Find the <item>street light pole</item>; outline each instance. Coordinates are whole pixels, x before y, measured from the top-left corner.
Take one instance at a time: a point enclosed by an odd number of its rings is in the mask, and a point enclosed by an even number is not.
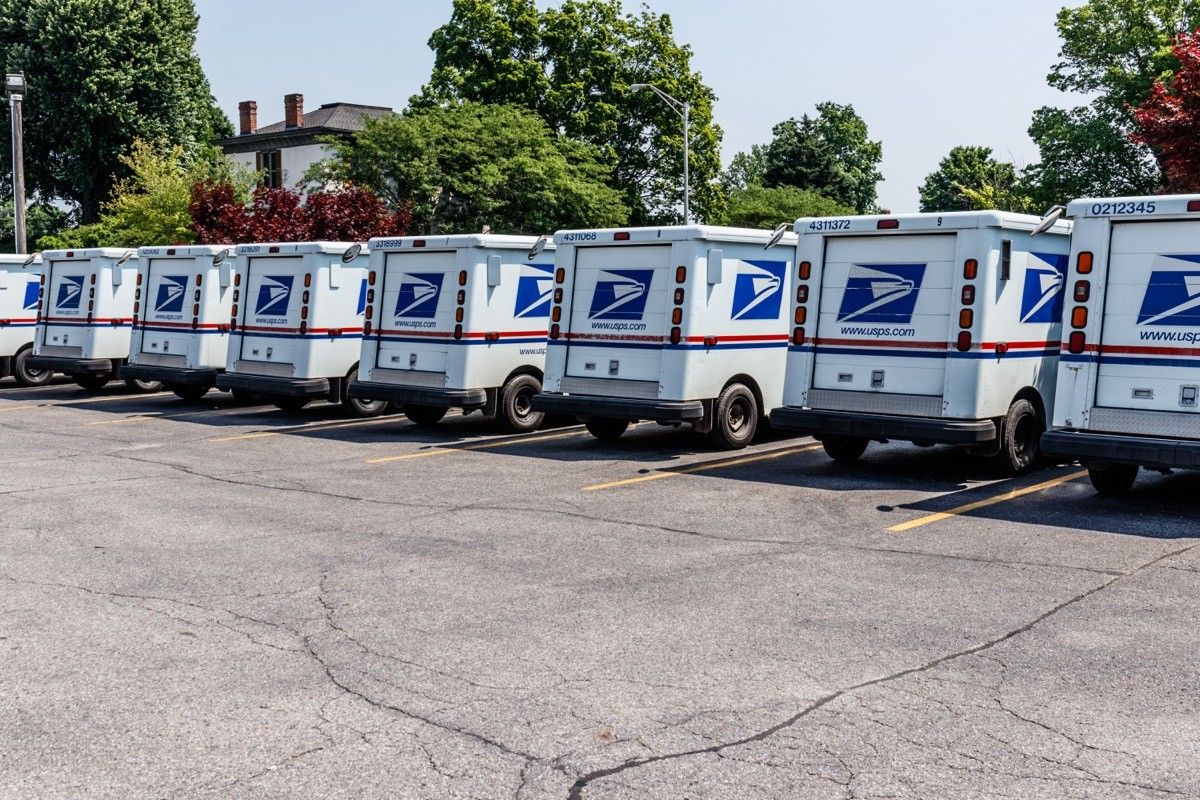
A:
[[[630,85],[630,92],[634,93],[646,89],[651,90],[682,118],[684,129],[683,167],[684,213],[684,224],[691,224],[690,201],[690,103],[686,101],[680,101],[652,84],[639,84]]]
[[[6,92],[9,98],[12,127],[12,144],[15,253],[22,254],[27,252],[24,167],[23,162],[23,130],[22,107],[23,95],[26,89],[24,73],[11,73],[6,75]]]

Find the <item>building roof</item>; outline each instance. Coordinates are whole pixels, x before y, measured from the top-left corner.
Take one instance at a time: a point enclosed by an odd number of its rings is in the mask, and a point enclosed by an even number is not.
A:
[[[394,111],[387,107],[345,103],[328,103],[312,111],[305,111],[303,125],[289,129],[283,121],[260,127],[255,133],[238,135],[215,142],[228,153],[256,151],[267,145],[274,147],[287,147],[310,143],[318,136],[354,133],[364,128],[366,120],[392,115]]]

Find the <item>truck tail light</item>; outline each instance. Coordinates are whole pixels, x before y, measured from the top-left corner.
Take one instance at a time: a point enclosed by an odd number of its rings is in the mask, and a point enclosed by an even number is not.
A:
[[[877,229],[882,230],[892,230],[900,228],[900,224],[898,219],[882,219],[877,222]]]
[[[365,309],[364,313],[366,321],[372,319],[373,315],[373,306],[368,305]]]
[[[797,303],[806,303],[809,296],[809,289],[807,285],[798,286],[796,298]]]
[[[1071,321],[1072,327],[1079,329],[1086,327],[1088,319],[1088,310],[1086,306],[1077,306],[1072,310]]]
[[[964,263],[963,275],[966,280],[974,280],[978,274],[978,261],[975,259],[967,259]]]
[[[678,327],[672,327],[669,334],[669,340],[671,344],[679,344],[682,338],[681,329]]]
[[[1068,352],[1075,354],[1081,354],[1085,351],[1086,339],[1083,331],[1073,331],[1070,335],[1068,341]]]
[[[92,273],[90,276],[89,280],[90,284],[95,285],[96,281],[96,274]]]
[[[461,289],[457,291],[456,302],[459,306],[465,304],[466,295],[465,290]]]
[[[141,287],[143,280],[143,275],[139,272],[136,276],[135,282],[135,286]]]
[[[463,326],[460,324],[456,324],[453,334],[453,338],[456,340],[461,340],[463,337]]]
[[[373,329],[373,325],[369,318],[364,324],[364,334],[368,336],[372,334]]]
[[[307,322],[302,320],[299,327],[299,332],[301,335],[306,334],[308,329]]]
[[[973,305],[975,298],[975,287],[972,285],[967,285],[962,288],[961,300],[962,304],[968,306]]]
[[[203,275],[198,273],[195,278],[195,285],[198,287],[202,285]],[[140,273],[139,276],[140,278]]]
[[[500,334],[497,332],[487,332],[484,336],[485,341],[490,342],[497,342],[500,338]]]
[[[231,317],[231,320],[228,328],[230,332],[235,332],[237,328],[237,321],[235,317]]]
[[[311,273],[306,273],[303,280],[303,285],[307,288],[311,286],[312,281],[312,277]]]
[[[622,232],[616,232],[614,235],[614,241],[630,241],[630,233],[624,231]]]
[[[798,306],[795,310],[794,320],[796,325],[802,325],[806,323],[807,312],[805,306]]]
[[[94,315],[89,310],[89,312],[86,317],[86,322],[91,323],[94,321]]]
[[[555,276],[555,282],[558,284],[563,284],[565,281],[565,268],[560,267],[556,269]]]
[[[139,313],[140,309],[140,302],[135,300],[133,307],[133,312],[135,316]]]
[[[1079,303],[1086,303],[1090,297],[1090,283],[1085,280],[1080,280],[1075,283],[1073,295],[1075,301]]]
[[[563,298],[563,292],[561,288],[555,288],[553,295],[553,302],[557,304],[562,302]]]
[[[560,306],[553,306],[551,313],[551,318],[552,322],[560,322],[561,316],[562,311]]]
[[[675,273],[675,278],[676,282],[681,284],[686,281],[687,270],[685,266],[678,266]]]
[[[556,323],[552,324],[549,333],[549,339],[556,340],[560,338],[561,332],[560,325]]]
[[[193,309],[193,316],[198,316],[200,308],[199,304],[194,304]]]
[[[965,329],[969,329],[973,324],[973,311],[970,309],[961,309],[959,316],[959,327]]]
[[[368,286],[374,286],[377,279],[377,275],[375,271],[370,271],[367,278]]]
[[[674,304],[678,306],[683,304],[685,294],[684,289],[681,287],[675,290],[674,295]]]
[[[461,270],[458,274],[458,285],[463,288],[467,284],[468,274],[466,270]]]
[[[798,347],[803,345],[806,340],[806,335],[804,327],[798,327],[794,329],[791,340],[793,345]]]
[[[234,289],[232,297],[232,302],[237,303],[240,297],[240,290]]]
[[[233,303],[231,310],[231,317],[236,319],[239,311],[239,307],[237,303]]]
[[[307,320],[308,316],[308,310],[307,306],[302,306],[300,310],[300,318],[303,320]]]
[[[714,336],[705,336],[703,342],[706,348],[710,348],[715,347],[718,343],[718,337]]]
[[[139,287],[138,289],[135,289],[135,295],[134,293],[135,301],[140,300],[141,295],[141,291]]]
[[[961,352],[967,352],[971,350],[972,346],[972,337],[970,331],[963,330],[959,333],[956,340],[956,349]]]
[[[191,324],[191,328],[194,330],[198,329],[199,326],[199,322],[198,318],[194,317]],[[136,324],[136,319],[135,322]]]
[[[1188,202],[1187,207],[1188,212],[1200,212],[1200,200],[1193,200]]]
[[[201,292],[198,288],[194,293],[194,301],[199,302],[201,298]]]
[[[1094,263],[1094,256],[1092,252],[1088,251],[1079,252],[1077,259],[1077,273],[1082,275],[1091,274]]]
[[[241,281],[241,277],[240,273],[235,273],[233,277],[233,285],[236,287],[240,286]]]
[[[310,292],[306,290],[302,294],[302,304],[308,304],[310,300]]]
[[[375,289],[368,289],[366,296],[366,303],[370,304],[374,303],[375,299]]]
[[[671,316],[672,325],[680,325],[682,321],[682,309],[678,307],[672,310],[672,318]]]
[[[811,275],[811,270],[812,264],[808,261],[801,261],[798,267],[798,276],[800,280],[808,280]]]

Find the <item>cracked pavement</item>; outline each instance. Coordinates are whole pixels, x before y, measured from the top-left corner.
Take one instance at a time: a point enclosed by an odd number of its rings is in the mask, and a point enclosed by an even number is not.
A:
[[[1200,798],[1200,558],[1194,509],[1200,477],[1145,477],[1125,500],[1101,500],[1081,480],[896,535],[890,525],[1072,471],[1056,466],[1014,482],[951,450],[874,446],[859,468],[836,467],[817,451],[588,493],[584,486],[723,459],[687,432],[641,426],[614,447],[581,436],[508,443],[476,417],[453,417],[429,431],[402,420],[350,426],[328,405],[289,415],[262,406],[238,407],[215,392],[199,409],[167,395],[129,396],[114,383],[110,398],[88,403],[72,385],[21,391],[0,383],[0,665],[0,797],[27,798],[634,798]],[[777,438],[754,446],[763,453],[794,443]],[[489,449],[440,452],[483,442]]]

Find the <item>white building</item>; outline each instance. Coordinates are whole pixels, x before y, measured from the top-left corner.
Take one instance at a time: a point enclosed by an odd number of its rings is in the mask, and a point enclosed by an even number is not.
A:
[[[391,108],[345,103],[330,103],[306,114],[302,94],[290,94],[284,97],[284,120],[259,128],[257,124],[257,101],[246,101],[239,103],[239,134],[235,137],[218,141],[226,154],[237,163],[264,173],[263,183],[268,186],[294,188],[301,182],[310,166],[329,155],[329,147],[318,141],[318,137],[333,135],[346,136],[363,129],[366,119],[385,116],[393,113]]]

